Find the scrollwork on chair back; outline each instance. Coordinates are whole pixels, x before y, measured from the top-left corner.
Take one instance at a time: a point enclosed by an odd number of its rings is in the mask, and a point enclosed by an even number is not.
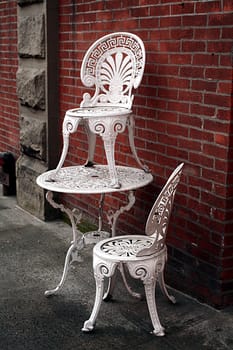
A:
[[[160,250],[165,247],[165,243],[167,231],[172,210],[174,201],[175,194],[179,183],[182,172],[182,169],[184,165],[182,162],[173,172],[167,181],[156,200],[151,210],[147,220],[145,231],[147,235],[156,238],[153,244],[150,248],[146,248],[140,251],[137,255],[138,256],[148,255],[153,254],[156,250]]]
[[[81,80],[86,87],[91,87],[95,86],[95,92],[92,97],[89,93],[84,93],[81,107],[92,107],[98,105],[104,106],[108,105],[125,107],[130,109],[133,101],[132,89],[138,87],[141,81],[143,75],[145,63],[145,49],[142,40],[134,34],[123,32],[118,33],[113,33],[105,36],[96,41],[89,49],[84,57],[81,69]]]

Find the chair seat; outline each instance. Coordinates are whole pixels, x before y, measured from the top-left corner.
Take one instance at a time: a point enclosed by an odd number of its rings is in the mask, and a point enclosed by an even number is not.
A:
[[[97,117],[103,117],[105,118],[109,116],[109,117],[118,116],[124,116],[128,115],[132,113],[132,110],[127,108],[115,106],[95,106],[93,107],[84,107],[72,109],[67,111],[66,115],[70,117],[88,118]]]
[[[150,256],[137,257],[137,253],[143,249],[150,248],[155,240],[153,237],[151,237],[140,235],[127,235],[125,236],[119,236],[105,239],[96,244],[93,251],[99,258],[115,261],[123,262],[147,259],[155,256],[162,253],[164,253],[165,248],[158,251],[154,251]]]

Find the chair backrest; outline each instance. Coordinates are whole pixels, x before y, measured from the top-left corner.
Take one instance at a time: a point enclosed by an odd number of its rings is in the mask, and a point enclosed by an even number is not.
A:
[[[151,210],[146,223],[145,233],[149,236],[155,238],[155,240],[151,247],[140,250],[137,254],[137,256],[142,256],[149,255],[153,254],[156,250],[160,250],[164,248],[165,244],[166,236],[170,218],[173,206],[176,190],[180,180],[184,163],[181,163],[172,173],[158,196]]]
[[[95,91],[92,97],[89,93],[84,93],[81,107],[108,106],[113,106],[131,108],[133,100],[132,89],[136,89],[139,85],[143,75],[145,63],[145,49],[142,40],[134,34],[125,32],[118,32],[110,34],[104,36],[98,40],[89,48],[84,57],[81,68],[81,80],[85,87],[95,87]]]

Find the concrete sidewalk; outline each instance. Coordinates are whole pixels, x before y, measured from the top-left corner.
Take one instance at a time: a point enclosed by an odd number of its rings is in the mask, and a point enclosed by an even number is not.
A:
[[[58,295],[47,298],[43,295],[46,289],[55,287],[59,281],[62,273],[65,255],[71,238],[71,231],[68,225],[60,221],[44,223],[18,208],[14,197],[4,197],[0,195],[0,318],[0,350],[107,350],[202,350],[233,350],[233,308],[229,308],[223,311],[218,311],[200,303],[176,291],[172,291],[177,300],[177,304],[172,305],[158,292],[157,305],[161,323],[166,327],[166,336],[161,338],[155,336],[149,333],[152,329],[145,301],[138,301],[129,296],[125,290],[119,275],[114,301],[102,304],[94,333],[83,334],[81,330],[83,323],[89,316],[93,305],[95,293],[95,286],[92,271],[92,246],[85,248],[83,252],[83,262],[77,264],[70,271],[65,285]],[[133,286],[138,290],[144,291],[138,280]]]

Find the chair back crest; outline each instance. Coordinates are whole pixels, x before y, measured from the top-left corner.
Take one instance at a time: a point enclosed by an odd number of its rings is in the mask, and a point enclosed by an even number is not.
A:
[[[93,43],[86,53],[83,60],[80,74],[82,83],[87,87],[95,87],[95,91],[92,97],[89,93],[84,93],[81,107],[107,106],[122,107],[130,109],[133,101],[132,88],[136,89],[139,85],[143,75],[145,64],[145,49],[142,40],[134,34],[125,32],[117,32],[105,36]]]
[[[164,248],[165,244],[166,236],[170,218],[173,206],[176,190],[180,180],[184,163],[181,163],[172,173],[158,196],[151,210],[146,223],[145,233],[149,236],[154,237],[155,240],[151,247],[140,250],[137,254],[137,256],[142,256],[149,255],[153,254],[156,250],[160,250]]]

